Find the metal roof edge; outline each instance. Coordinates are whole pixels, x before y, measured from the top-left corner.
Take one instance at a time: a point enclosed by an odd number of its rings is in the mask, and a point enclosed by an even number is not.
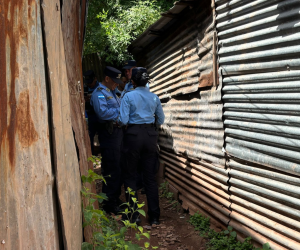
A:
[[[193,5],[197,0],[181,0],[175,2],[172,8],[165,12],[160,14],[162,15],[160,19],[159,19],[149,27],[138,37],[129,45],[128,49],[131,53],[135,54],[135,50],[140,47],[141,47],[142,43],[144,48],[145,47],[151,43],[153,41],[159,36],[159,32],[162,30],[171,23],[172,23],[172,20],[176,19],[179,14],[189,6]],[[152,37],[153,39],[150,38]]]

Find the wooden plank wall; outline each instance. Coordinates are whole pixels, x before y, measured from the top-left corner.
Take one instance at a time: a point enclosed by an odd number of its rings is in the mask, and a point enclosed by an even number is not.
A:
[[[81,193],[80,195],[81,186],[80,173],[72,127],[71,120],[70,104],[65,55],[64,48],[61,25],[61,19],[60,4],[59,0],[44,0],[42,7],[43,13],[45,51],[47,56],[47,63],[49,87],[50,92],[51,118],[52,136],[54,163],[61,219],[63,240],[65,249],[81,249],[82,233]]]
[[[11,249],[15,250],[32,249],[59,249],[59,238],[56,205],[55,183],[51,161],[51,154],[49,140],[49,133],[47,99],[41,25],[40,0],[16,0],[12,1],[0,0],[0,96],[0,243],[0,250]]]

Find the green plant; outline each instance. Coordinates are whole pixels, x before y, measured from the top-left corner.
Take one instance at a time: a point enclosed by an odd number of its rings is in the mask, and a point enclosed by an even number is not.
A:
[[[166,198],[170,204],[171,202],[172,204],[172,208],[176,208],[177,212],[181,211],[180,210],[180,207],[178,201],[175,201],[173,193],[169,191],[169,183],[167,181],[163,181],[165,182],[161,183],[159,188],[160,192],[160,198]]]
[[[211,229],[210,228],[210,224],[209,219],[197,212],[189,218],[189,223],[194,226],[196,231],[199,231],[201,236],[208,239],[207,246],[207,250],[217,250],[221,249],[232,250],[261,250],[254,247],[251,242],[251,237],[246,238],[243,243],[237,240],[237,234],[230,225],[226,230],[221,232],[217,232]],[[263,245],[263,250],[271,249],[268,243]]]
[[[86,33],[84,49],[84,54],[98,53],[104,60],[107,64],[116,64],[121,65],[126,60],[132,58],[132,56],[127,50],[129,44],[149,27],[153,23],[160,17],[160,13],[170,8],[173,4],[173,0],[140,0],[136,1],[128,0],[89,0],[89,9],[86,29]]]
[[[136,238],[139,240],[145,237],[149,239],[150,237],[149,233],[143,231],[143,227],[138,227],[136,223],[132,223],[128,220],[123,221],[124,226],[120,228],[115,218],[107,215],[102,209],[95,209],[94,204],[97,200],[100,204],[108,198],[104,193],[98,194],[92,193],[85,183],[94,183],[96,180],[100,180],[105,183],[105,178],[102,176],[95,173],[90,169],[87,176],[82,175],[83,188],[81,192],[85,202],[83,205],[83,210],[84,220],[83,227],[91,226],[93,230],[93,236],[90,242],[82,242],[82,250],[113,250],[118,249],[123,250],[149,249],[150,245],[150,242],[145,242],[143,247],[125,240],[125,236],[129,228],[137,231]],[[145,211],[141,209],[145,204],[139,204],[137,200],[133,197],[131,197],[139,209],[131,210],[129,203],[125,203],[129,207],[124,211],[133,211],[145,215]],[[87,159],[93,162],[100,161],[100,159],[94,156]],[[130,195],[134,196],[134,192],[129,189]],[[152,247],[152,249],[156,249],[158,247]]]
[[[168,199],[170,201],[168,202],[172,202],[174,200],[173,198],[174,194],[171,192],[169,192],[169,183],[166,181],[162,183],[161,184],[159,188],[160,192],[160,197],[163,198],[163,197]]]

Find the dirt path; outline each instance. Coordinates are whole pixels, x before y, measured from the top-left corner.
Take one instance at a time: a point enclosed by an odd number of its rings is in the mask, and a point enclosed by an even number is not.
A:
[[[144,227],[145,232],[149,232],[151,237],[150,240],[150,246],[157,246],[159,250],[204,250],[206,249],[205,245],[206,241],[204,238],[200,237],[198,232],[195,232],[193,227],[188,223],[189,218],[189,214],[184,212],[179,203],[178,203],[177,207],[172,206],[166,198],[160,198],[160,208],[161,210],[160,225],[155,227],[151,227],[148,221],[148,218],[141,216],[142,222],[140,226]],[[135,231],[125,237],[134,243],[144,246],[145,240],[137,241],[135,237]],[[145,210],[147,214],[147,206],[146,195],[142,195],[139,190],[138,195],[139,203],[145,202],[144,210]],[[101,194],[101,183],[98,182],[96,186],[97,192]],[[120,198],[125,202],[125,195],[124,189]],[[100,170],[97,169],[95,172],[100,174]],[[120,222],[120,227],[124,225]]]
[[[142,216],[142,221],[141,226],[151,234],[150,242],[151,246],[157,246],[161,250],[205,250],[205,239],[199,236],[199,233],[195,232],[193,227],[187,222],[189,220],[189,216],[186,212],[185,214],[178,203],[177,209],[170,205],[169,201],[165,198],[161,198],[160,201],[161,214],[160,221],[160,225],[152,228],[149,224],[148,219]],[[131,240],[143,247],[145,241],[141,241],[139,242],[135,241],[135,233],[132,233]],[[141,195],[139,191],[139,202],[146,202],[146,195]]]

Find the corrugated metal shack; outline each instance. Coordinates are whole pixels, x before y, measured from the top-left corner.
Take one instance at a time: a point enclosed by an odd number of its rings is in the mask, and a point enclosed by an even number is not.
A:
[[[300,61],[299,57],[300,21],[300,2],[293,0],[276,1],[256,0],[217,0],[212,2],[208,1],[179,1],[143,34],[131,44],[130,49],[140,65],[148,68],[152,79],[150,89],[161,98],[166,116],[166,122],[160,134],[161,159],[165,177],[173,187],[179,191],[179,197],[183,202],[183,206],[193,212],[200,211],[223,225],[231,225],[238,233],[239,240],[249,235],[259,245],[269,242],[273,249],[300,249],[300,177],[300,133]]]
[[[200,210],[225,225],[229,222],[230,205],[227,181],[228,175],[225,169],[225,158],[222,149],[224,142],[224,133],[222,117],[221,87],[218,83],[216,58],[214,54],[216,50],[216,36],[213,12],[210,1],[181,1],[175,3],[175,6],[166,13],[144,33],[132,43],[130,49],[135,56],[139,65],[147,67],[151,77],[150,90],[160,97],[166,117],[165,123],[160,134],[159,143],[161,150],[161,158],[165,168],[165,176],[169,183],[179,191],[183,206],[194,212]]]
[[[0,249],[21,249],[81,249],[82,238],[81,187],[80,174],[85,174],[89,167],[86,161],[86,156],[91,154],[84,116],[81,67],[81,54],[83,43],[83,34],[86,11],[86,1],[72,0],[35,0],[31,1],[19,0],[0,0],[0,85],[1,89],[0,98]],[[90,235],[90,231],[85,230],[86,240]]]

